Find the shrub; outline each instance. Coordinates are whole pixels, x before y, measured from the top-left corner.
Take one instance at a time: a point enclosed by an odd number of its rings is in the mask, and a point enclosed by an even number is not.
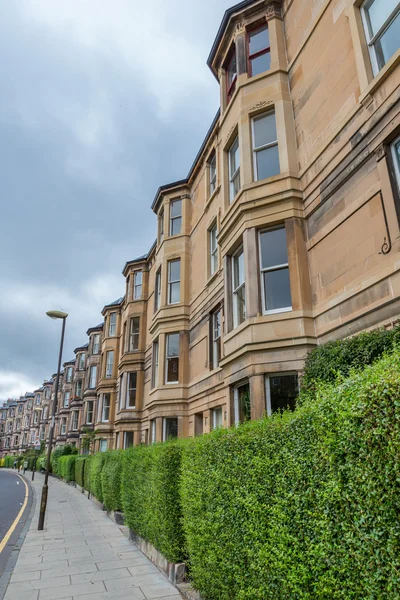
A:
[[[56,475],[60,475],[59,471],[58,462],[60,457],[75,454],[78,452],[77,448],[68,444],[64,444],[66,445],[59,446],[55,448],[51,455],[51,463],[52,473]]]
[[[85,460],[84,473],[84,477],[83,481],[84,485],[83,486],[86,491],[91,491],[90,486],[90,482],[91,476],[90,478],[91,468],[91,464],[93,457],[93,455],[87,455]]]
[[[72,455],[67,455],[61,456],[58,460],[58,472],[61,477],[67,482],[74,481],[75,479],[75,467],[76,455],[74,454]]]
[[[47,456],[48,455],[44,454],[40,456],[39,456],[36,461],[36,470],[40,471],[41,470],[46,468],[46,464]]]
[[[90,463],[90,492],[101,502],[103,502],[103,497],[101,481],[101,474],[105,459],[105,452],[97,452],[93,457]]]
[[[76,456],[75,465],[75,475],[74,477],[76,482],[79,486],[83,488],[84,486],[84,474],[85,464],[87,457],[85,456]]]
[[[101,482],[104,504],[107,510],[119,510],[122,508],[121,491],[121,479],[123,450],[117,450],[104,453],[104,465],[101,474]]]
[[[138,534],[153,544],[169,561],[176,562],[181,560],[185,557],[184,546],[184,540],[181,522],[181,506],[178,483],[180,478],[182,449],[185,442],[180,440],[176,440],[150,446],[135,446],[124,452],[123,461],[121,496],[127,526]]]
[[[0,458],[0,468],[4,467],[5,465],[5,458],[3,457],[4,458]]]
[[[334,382],[339,374],[347,378],[352,369],[359,369],[371,364],[381,357],[386,352],[392,349],[394,344],[400,341],[400,325],[388,331],[382,328],[367,332],[363,332],[351,338],[327,343],[313,349],[306,357],[301,389],[303,394],[314,394],[318,381]]]
[[[309,399],[293,413],[286,412],[230,430],[220,430],[194,440],[183,452],[181,487],[184,527],[190,559],[189,564],[194,584],[205,598],[223,600],[308,599],[400,598],[400,490],[398,458],[400,454],[400,354],[394,353],[337,385],[325,384],[316,392],[316,399]]]

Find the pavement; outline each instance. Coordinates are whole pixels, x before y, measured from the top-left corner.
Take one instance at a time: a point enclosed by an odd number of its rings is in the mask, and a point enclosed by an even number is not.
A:
[[[119,527],[93,502],[75,488],[50,477],[45,527],[43,531],[37,531],[41,490],[44,476],[36,472],[34,482],[29,481],[31,475],[27,473],[29,483],[32,487],[36,498],[34,513],[24,539],[3,600],[182,600],[181,595],[158,568],[142,554],[138,548],[129,541],[123,532],[125,528]]]

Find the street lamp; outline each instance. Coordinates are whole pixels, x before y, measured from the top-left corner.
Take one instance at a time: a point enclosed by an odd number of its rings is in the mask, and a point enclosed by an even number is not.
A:
[[[42,491],[38,526],[38,530],[43,530],[44,524],[48,492],[48,481],[52,446],[54,434],[55,420],[55,416],[57,408],[57,404],[59,381],[60,372],[65,329],[65,325],[68,314],[61,311],[53,310],[46,313],[51,319],[62,319],[62,329],[59,354],[57,374],[56,377],[55,391],[52,408],[52,413],[49,434],[49,440],[46,465],[45,477]]]

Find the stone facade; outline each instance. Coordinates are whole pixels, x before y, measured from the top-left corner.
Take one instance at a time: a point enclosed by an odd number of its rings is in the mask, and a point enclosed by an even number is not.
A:
[[[67,409],[78,413],[79,436],[72,427],[56,441],[80,443],[88,426],[95,431],[95,450],[163,440],[171,436],[193,436],[292,404],[306,353],[316,345],[378,326],[388,326],[398,319],[400,300],[400,17],[397,3],[374,0],[254,0],[242,2],[225,13],[207,62],[220,87],[220,107],[186,179],[159,187],[151,207],[157,218],[157,240],[147,254],[127,262],[122,272],[126,282],[124,297],[103,308],[104,327],[89,329],[89,355],[94,333],[101,331],[101,351],[90,358],[98,366],[96,390],[88,388],[87,371],[83,399]],[[86,404],[94,408],[88,424]],[[63,394],[66,386],[64,369]]]

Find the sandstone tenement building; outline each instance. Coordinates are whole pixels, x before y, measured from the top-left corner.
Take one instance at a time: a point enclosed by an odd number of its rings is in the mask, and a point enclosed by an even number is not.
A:
[[[318,344],[391,322],[398,318],[400,301],[400,3],[396,0],[245,0],[225,12],[207,62],[220,87],[220,107],[186,178],[160,186],[151,205],[158,224],[156,241],[145,255],[125,263],[125,296],[103,307],[104,323],[88,330],[88,343],[75,350],[76,358],[65,363],[57,415],[56,443],[80,444],[93,430],[96,450],[164,440],[171,436],[194,436],[218,426],[227,426],[293,404],[306,352]],[[23,451],[36,437],[46,440],[53,379],[38,390],[4,406],[1,412],[0,433],[3,453]]]

